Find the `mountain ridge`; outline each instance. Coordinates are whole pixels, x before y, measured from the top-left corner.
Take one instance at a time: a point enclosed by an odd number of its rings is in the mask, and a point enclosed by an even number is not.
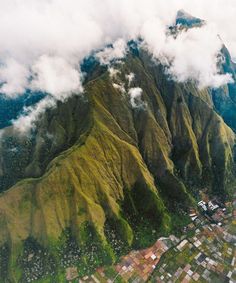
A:
[[[29,148],[29,153],[33,152],[33,159],[29,159],[22,168],[33,178],[20,181],[0,196],[0,246],[9,246],[8,272],[3,275],[10,280],[14,277],[24,281],[35,274],[34,267],[29,271],[22,262],[30,253],[29,243],[34,242],[36,255],[44,247],[48,251],[43,259],[46,263],[51,259],[49,266],[56,270],[58,282],[63,282],[61,278],[60,251],[67,247],[63,236],[66,230],[79,246],[78,257],[74,264],[78,264],[82,270],[89,265],[92,269],[100,265],[115,261],[118,256],[131,247],[144,247],[156,239],[157,235],[169,233],[175,226],[173,213],[183,219],[190,206],[195,206],[200,190],[206,188],[210,194],[226,199],[231,194],[235,184],[234,146],[235,142],[235,134],[215,111],[210,91],[206,89],[201,91],[192,83],[178,84],[167,77],[162,66],[155,63],[146,51],[140,50],[138,55],[131,52],[122,63],[114,66],[118,71],[117,77],[111,77],[108,71],[93,70],[100,75],[85,84],[85,96],[75,96],[62,103],[58,103],[57,109],[48,110],[38,123],[37,129]],[[138,87],[142,89],[141,106],[136,108],[132,107],[127,89]],[[28,138],[23,137],[18,141],[16,137],[14,146],[25,144]],[[54,141],[41,141],[46,134],[47,128]],[[130,73],[136,74],[134,79],[130,84],[125,76]],[[55,156],[44,154],[53,148]],[[45,272],[38,274],[38,279],[48,276]],[[108,231],[113,231],[115,236],[112,240]],[[95,248],[97,256],[92,252]],[[0,271],[4,273],[0,263]],[[19,155],[14,159],[19,161]]]

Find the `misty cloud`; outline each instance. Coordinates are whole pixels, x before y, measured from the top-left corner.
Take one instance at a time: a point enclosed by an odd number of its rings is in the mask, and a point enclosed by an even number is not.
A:
[[[133,87],[135,88],[130,88],[128,92],[128,93],[130,96],[130,102],[132,107],[135,108],[139,108],[144,106],[144,104],[142,100],[141,101],[141,97],[143,90],[139,87]]]
[[[0,88],[0,92],[5,94],[6,96],[14,98],[16,96],[20,93],[24,92],[28,84],[28,80],[29,72],[26,67],[20,64],[15,60],[13,58],[9,58],[5,60],[4,61],[0,67],[0,83],[2,84]]]
[[[109,67],[108,70],[110,78],[112,78],[112,79],[117,77],[117,75],[121,72],[119,70],[114,68],[115,67]]]
[[[221,60],[219,53],[222,47],[222,42],[216,35],[215,29],[210,25],[199,28],[193,28],[181,31],[176,38],[172,36],[166,36],[162,33],[162,44],[158,44],[160,41],[160,32],[156,37],[149,34],[151,29],[155,29],[152,22],[151,26],[147,26],[143,33],[145,39],[146,48],[152,53],[155,58],[159,59],[162,63],[168,67],[167,71],[176,81],[184,82],[188,80],[192,80],[197,82],[200,88],[202,88],[210,86],[216,88],[222,85],[233,82],[232,77],[228,74],[219,74],[218,64]]]
[[[125,84],[120,84],[114,83],[112,84],[114,88],[121,92],[123,95],[126,91],[124,85]]]
[[[200,87],[217,87],[232,81],[229,75],[220,75],[218,68],[218,56],[222,46],[218,33],[234,57],[236,59],[236,34],[234,30],[236,22],[236,5],[235,0],[116,0],[86,0],[41,0],[2,0],[0,14],[0,91],[7,96],[12,97],[19,95],[27,89],[36,90],[49,93],[54,100],[62,100],[74,93],[82,92],[82,77],[79,66],[84,57],[98,50],[97,57],[102,64],[109,65],[110,61],[123,58],[126,53],[126,44],[128,40],[142,38],[145,46],[154,57],[166,65],[169,74],[178,81],[195,80]],[[191,14],[206,21],[206,25],[202,29],[194,28],[181,32],[175,39],[167,34],[167,28],[174,23],[176,14],[181,8]],[[43,103],[38,105],[42,110],[47,105]],[[30,113],[36,111],[36,110],[30,109]]]
[[[0,21],[0,35],[1,39],[0,54],[0,80],[3,84],[0,90],[10,96],[23,92],[26,87],[36,87],[41,90],[52,93],[60,93],[58,88],[62,87],[62,92],[66,91],[71,92],[81,89],[79,80],[80,76],[78,66],[82,59],[93,51],[105,47],[102,51],[98,52],[97,56],[102,64],[107,64],[115,58],[123,58],[126,50],[126,41],[132,38],[143,37],[149,48],[158,59],[165,57],[170,67],[170,72],[176,78],[182,80],[189,79],[188,74],[190,69],[190,77],[199,81],[201,85],[217,86],[231,80],[227,77],[220,78],[217,68],[216,56],[222,46],[216,34],[220,33],[232,49],[232,54],[236,55],[236,39],[233,29],[235,21],[235,13],[236,7],[234,0],[199,1],[175,0],[166,1],[162,0],[104,0],[97,5],[97,0],[82,1],[78,0],[50,0],[37,1],[33,0],[13,0],[1,2]],[[166,35],[166,29],[168,25],[173,24],[178,9],[185,9],[193,15],[202,18],[214,27],[207,27],[202,30],[193,29],[183,33],[175,40]],[[201,56],[202,65],[209,63],[209,68],[199,66],[199,61],[194,59],[196,55]],[[51,82],[44,77],[51,67]],[[31,78],[38,77],[28,86],[27,79]],[[58,71],[59,64],[69,71]],[[62,85],[55,81],[59,73],[58,81],[62,79]],[[45,66],[46,60],[50,66],[47,71]],[[222,24],[223,20],[227,21],[230,25]],[[104,46],[108,44],[113,44],[113,48]],[[223,15],[222,10],[228,11],[227,15]],[[57,69],[53,74],[52,66]],[[199,73],[197,76],[193,75],[195,71]]]
[[[125,41],[122,39],[118,39],[118,40],[114,42],[112,46],[108,47],[106,47],[101,51],[96,54],[97,59],[99,60],[100,64],[104,65],[108,65],[114,60],[121,59],[125,57],[127,49],[127,45]]]
[[[82,77],[79,68],[70,64],[67,61],[60,57],[50,57],[46,55],[42,55],[38,60],[32,67],[33,79],[30,84],[30,88],[34,90],[40,91],[44,91],[51,94],[59,100],[63,99],[70,95],[73,92],[82,92],[83,89],[81,81]]]
[[[133,81],[135,77],[135,74],[131,72],[132,73],[130,73],[125,76],[128,81],[128,85],[130,86]]]
[[[49,96],[45,98],[36,104],[37,105],[27,107],[22,115],[17,119],[12,121],[15,130],[20,134],[26,134],[32,129],[35,127],[35,123],[39,118],[41,114],[43,114],[46,109],[50,108],[55,107],[56,103],[56,100]]]

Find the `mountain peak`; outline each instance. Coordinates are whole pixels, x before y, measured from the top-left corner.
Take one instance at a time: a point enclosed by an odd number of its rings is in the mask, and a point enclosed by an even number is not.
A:
[[[193,16],[185,11],[185,10],[182,9],[178,11],[176,17],[176,25],[180,25],[190,27],[198,26],[202,26],[204,24],[204,20],[201,19]]]

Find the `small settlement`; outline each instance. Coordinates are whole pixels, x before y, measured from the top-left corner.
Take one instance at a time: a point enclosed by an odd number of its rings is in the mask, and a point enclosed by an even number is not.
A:
[[[179,283],[206,282],[227,282],[232,283],[236,282],[236,238],[235,234],[236,228],[236,201],[223,204],[216,199],[203,199],[198,202],[198,209],[191,208],[189,214],[191,221],[186,227],[183,227],[183,234],[181,238],[172,235],[167,238],[159,238],[153,246],[143,250],[137,251],[132,251],[121,259],[119,263],[109,268],[104,267],[97,269],[94,274],[78,278],[76,268],[67,269],[66,279],[70,282],[107,283],[120,282],[157,282],[161,283],[165,282],[170,283],[175,282]]]

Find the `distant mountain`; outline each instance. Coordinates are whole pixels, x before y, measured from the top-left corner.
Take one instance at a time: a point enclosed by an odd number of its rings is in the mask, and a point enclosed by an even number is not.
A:
[[[66,267],[76,265],[81,276],[103,264],[109,264],[130,249],[144,247],[154,242],[159,235],[165,235],[173,230],[177,222],[183,221],[189,207],[196,205],[200,189],[204,189],[210,194],[218,196],[225,201],[235,189],[235,133],[225,122],[216,110],[216,104],[211,89],[198,90],[194,83],[179,83],[172,81],[166,76],[163,66],[156,64],[145,50],[130,47],[130,51],[122,64],[113,64],[117,74],[112,76],[108,70],[90,59],[84,63],[84,68],[89,74],[84,86],[85,91],[84,95],[73,96],[63,103],[59,102],[56,108],[48,110],[38,121],[35,132],[29,136],[17,136],[11,127],[7,128],[3,136],[0,151],[0,184],[1,188],[0,203],[0,282],[38,282],[64,282],[64,271]],[[132,99],[130,95],[135,88],[139,88],[139,96]],[[135,74],[132,81],[128,75]]]

